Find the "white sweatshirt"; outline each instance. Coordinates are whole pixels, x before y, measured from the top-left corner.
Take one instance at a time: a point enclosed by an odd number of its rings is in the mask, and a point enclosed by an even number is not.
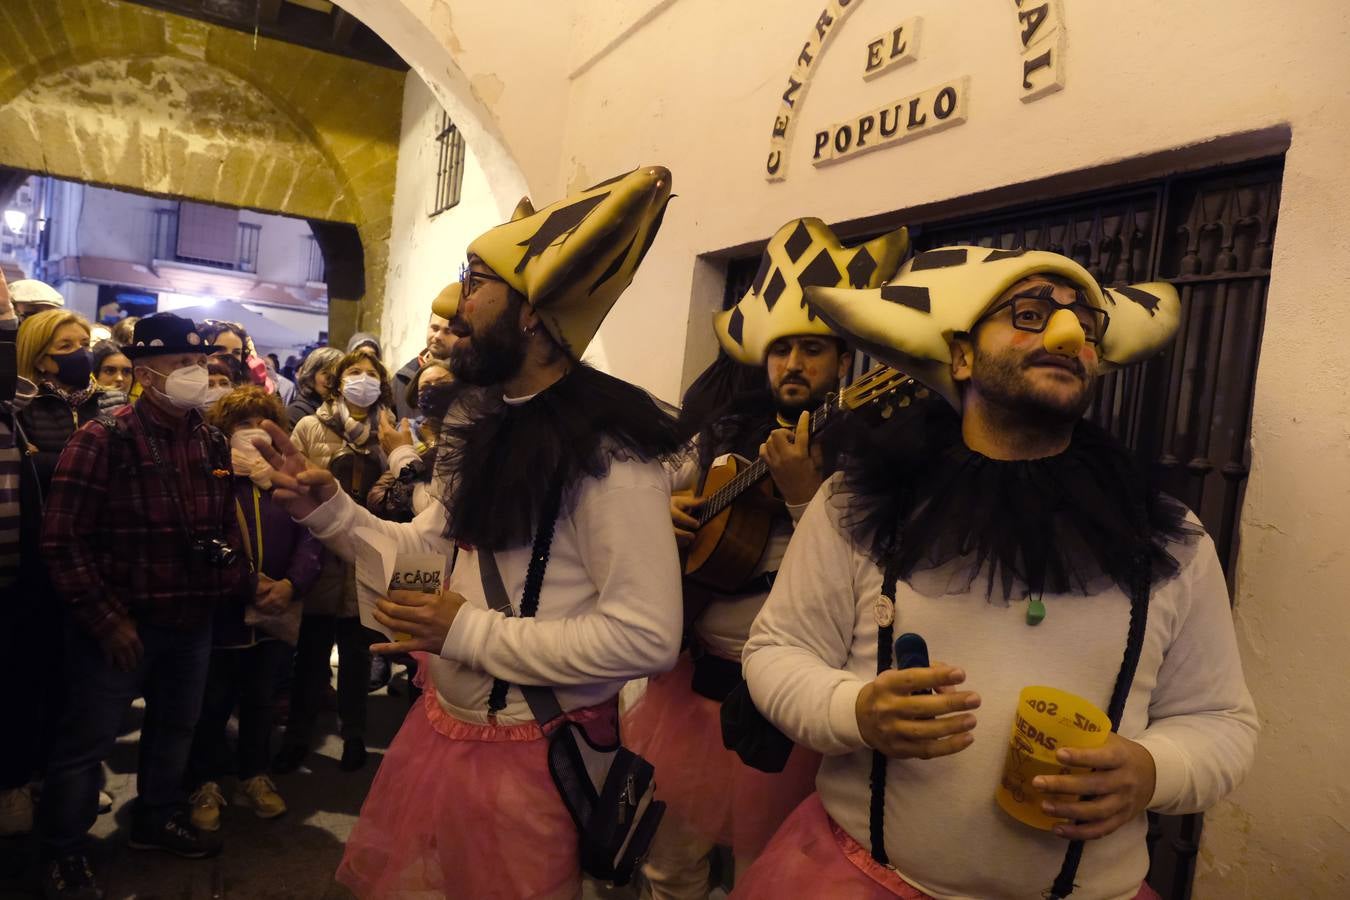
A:
[[[973,745],[955,755],[931,760],[890,760],[887,781],[885,840],[889,860],[907,882],[937,898],[1040,898],[1060,869],[1067,841],[1022,825],[994,803],[1020,689],[1045,684],[1070,691],[1106,708],[1124,653],[1130,603],[1117,587],[1091,596],[1045,595],[1046,619],[1036,628],[1025,624],[1026,602],[989,602],[978,580],[971,593],[925,597],[903,582],[897,586],[894,633],[915,632],[926,639],[932,659],[965,669],[965,688],[981,694]],[[827,755],[816,782],[828,814],[864,847],[869,847],[870,751],[862,741],[854,710],[859,691],[876,676],[877,627],[872,603],[881,591],[882,574],[839,522],[843,496],[831,497],[837,479],[819,490],[795,534],[770,597],[756,621],[743,658],[752,697],[764,714],[794,740]],[[1156,762],[1157,781],[1150,809],[1173,814],[1205,810],[1234,788],[1252,764],[1258,724],[1239,661],[1224,578],[1211,540],[1205,535],[1193,545],[1172,548],[1183,570],[1153,591],[1144,646],[1119,733],[1147,748]],[[1086,844],[1074,899],[1133,898],[1148,869],[1145,815],[1109,836]]]
[[[458,720],[485,723],[488,698],[495,677],[513,684],[498,721],[508,724],[534,720],[515,684],[554,686],[564,710],[594,705],[615,696],[625,681],[671,669],[678,651],[681,628],[681,588],[677,554],[670,522],[668,478],[659,463],[615,460],[603,479],[584,478],[570,491],[557,524],[535,618],[507,617],[490,609],[483,593],[476,552],[460,551],[447,587],[467,597],[430,672],[441,706]],[[380,520],[340,492],[301,522],[344,559],[352,559],[351,532],[357,526],[373,527],[395,539],[402,550],[451,554],[451,543],[444,537],[446,510],[436,501],[408,524]],[[517,614],[531,549],[525,546],[495,553],[506,591]]]

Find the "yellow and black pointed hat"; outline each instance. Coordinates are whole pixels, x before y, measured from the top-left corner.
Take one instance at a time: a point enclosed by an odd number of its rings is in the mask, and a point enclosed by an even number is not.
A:
[[[655,237],[671,195],[671,172],[662,166],[646,166],[597,184],[536,212],[526,197],[518,206],[512,220],[481,235],[468,246],[469,255],[475,255],[529,301],[552,336],[572,359],[579,359],[617,299],[627,287]]]
[[[764,365],[769,346],[779,338],[812,334],[833,335],[831,328],[806,305],[804,289],[813,286],[866,288],[877,286],[894,275],[910,245],[905,227],[858,246],[844,247],[829,227],[819,218],[800,218],[786,222],[768,241],[757,274],[745,296],[732,308],[714,316],[714,329],[724,350],[736,361],[750,365]]]
[[[1087,270],[1069,257],[1045,251],[1006,250],[956,245],[917,254],[888,283],[867,291],[813,286],[807,290],[807,302],[816,314],[844,337],[884,363],[900,369],[936,391],[959,409],[961,401],[951,374],[950,341],[954,335],[970,331],[993,303],[1018,281],[1038,273],[1063,276],[1081,289],[1088,302],[1106,311],[1110,320],[1097,351],[1106,371],[1143,360],[1164,348],[1174,335],[1180,322],[1180,300],[1174,287],[1161,281],[1103,290]]]

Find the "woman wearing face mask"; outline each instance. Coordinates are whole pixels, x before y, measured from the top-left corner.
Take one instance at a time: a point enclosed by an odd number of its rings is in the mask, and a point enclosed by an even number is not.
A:
[[[237,387],[251,383],[242,366],[232,355],[219,355],[210,357],[207,364],[208,381],[203,412],[209,412],[220,399]]]
[[[43,771],[64,703],[65,684],[62,660],[63,604],[56,602],[39,546],[45,501],[60,454],[78,427],[127,401],[123,393],[105,389],[91,381],[90,327],[78,314],[57,309],[31,314],[19,325],[15,351],[21,389],[11,421],[19,453],[19,552],[15,586],[4,590],[5,598],[14,597],[14,603],[6,603],[6,629],[27,637],[22,643],[34,649],[34,636],[40,636],[41,655],[25,662],[9,661],[28,670],[23,689],[32,701],[31,714],[12,721],[24,721],[23,727],[14,729],[13,754],[15,771],[0,772],[0,789],[18,788]]]
[[[213,649],[201,714],[194,735],[188,773],[192,821],[199,829],[216,832],[225,800],[219,784],[224,771],[236,770],[238,785],[233,803],[252,810],[259,818],[272,819],[286,812],[286,805],[269,776],[272,711],[277,684],[290,664],[301,621],[301,596],[311,587],[320,570],[322,545],[271,500],[270,471],[251,442],[254,437],[267,438],[260,424],[267,420],[285,428],[285,413],[279,398],[254,385],[229,390],[213,407],[207,420],[229,436],[233,457],[235,511],[245,543],[244,550],[259,581],[253,603],[223,603],[217,606],[213,627]],[[232,767],[226,741],[226,724],[238,704],[238,743]]]
[[[405,420],[395,427],[391,416],[385,416],[380,422],[380,441],[389,461],[389,469],[375,484],[367,498],[367,508],[383,519],[409,522],[433,500],[428,490],[433,472],[433,460],[440,423],[448,407],[453,377],[446,363],[434,359],[425,363],[414,375],[407,387],[406,403],[418,413],[416,420]]]
[[[283,743],[272,768],[280,774],[296,770],[308,752],[322,694],[330,677],[329,658],[335,640],[339,649],[338,710],[344,746],[340,769],[353,772],[365,764],[366,697],[371,668],[371,633],[359,622],[353,566],[328,553],[318,580],[307,596],[297,651],[290,714]],[[335,388],[316,413],[301,420],[294,429],[291,442],[314,464],[332,472],[341,486],[362,502],[386,466],[378,438],[381,413],[393,407],[388,374],[381,363],[366,353],[356,352],[344,356],[331,368]]]
[[[30,532],[21,555],[25,565],[38,563],[37,539],[40,528],[40,509],[61,452],[77,428],[104,412],[125,404],[127,400],[124,392],[105,388],[91,380],[93,359],[89,349],[91,327],[82,316],[62,310],[50,310],[29,316],[19,327],[17,342],[17,365],[19,375],[37,385],[36,394],[18,417],[28,449],[23,470],[25,511],[32,510],[32,522],[25,522],[25,531]]]

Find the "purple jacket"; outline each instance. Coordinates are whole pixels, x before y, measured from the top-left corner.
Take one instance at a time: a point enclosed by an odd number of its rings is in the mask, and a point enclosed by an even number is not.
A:
[[[242,514],[253,559],[256,563],[259,554],[257,521],[262,520],[262,573],[275,580],[289,579],[293,585],[295,598],[299,600],[315,581],[320,570],[322,544],[304,527],[294,522],[286,512],[272,501],[271,491],[257,490],[249,478],[236,476],[233,480],[235,501]],[[238,646],[250,644],[259,638],[252,627],[244,624],[244,604],[237,602],[229,602],[218,605],[214,625],[214,643],[218,646]],[[255,513],[255,495],[258,502]]]

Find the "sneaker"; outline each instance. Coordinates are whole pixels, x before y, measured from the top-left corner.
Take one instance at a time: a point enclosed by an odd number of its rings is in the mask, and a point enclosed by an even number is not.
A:
[[[192,824],[189,817],[179,811],[157,826],[145,820],[133,821],[128,847],[138,850],[162,850],[184,858],[204,858],[217,854],[221,848],[220,840]]]
[[[100,790],[98,796],[98,812],[101,816],[112,811],[114,799],[111,794],[106,791]]]
[[[359,738],[344,739],[344,747],[339,766],[340,770],[346,772],[353,772],[363,768],[367,760],[367,751],[363,739]]]
[[[290,745],[284,745],[273,760],[272,771],[277,774],[290,774],[298,769],[308,754],[308,748],[298,743]]]
[[[32,789],[26,785],[21,787],[0,791],[0,836],[28,834],[32,831],[34,818],[34,803]]]
[[[104,893],[97,885],[87,859],[83,854],[76,853],[63,856],[50,860],[44,873],[43,896],[49,900],[103,900]]]
[[[213,832],[220,828],[220,808],[227,804],[218,784],[211,780],[202,784],[189,798],[191,824],[202,831]]]
[[[238,806],[252,807],[258,818],[267,819],[277,818],[288,810],[282,797],[277,793],[275,784],[267,775],[261,774],[245,780],[240,784],[235,801]]]

